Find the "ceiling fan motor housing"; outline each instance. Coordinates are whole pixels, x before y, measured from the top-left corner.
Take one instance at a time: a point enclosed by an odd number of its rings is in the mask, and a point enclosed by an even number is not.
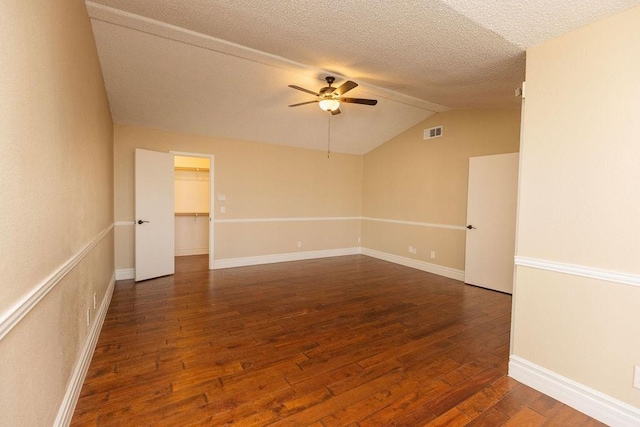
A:
[[[331,76],[327,76],[326,80],[329,86],[323,88],[319,90],[319,96],[326,99],[329,98],[335,98],[335,96],[331,96],[331,94],[337,89],[331,86],[335,79],[335,78]]]
[[[335,89],[336,88],[330,87],[325,87],[321,89],[320,88],[319,95],[321,97],[329,97]]]

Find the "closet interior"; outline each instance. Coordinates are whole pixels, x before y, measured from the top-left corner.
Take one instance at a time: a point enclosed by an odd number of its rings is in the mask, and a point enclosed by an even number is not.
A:
[[[209,231],[210,223],[209,218],[210,196],[210,159],[198,157],[174,156],[174,165],[175,189],[174,193],[175,201],[175,256],[181,256],[209,254]]]

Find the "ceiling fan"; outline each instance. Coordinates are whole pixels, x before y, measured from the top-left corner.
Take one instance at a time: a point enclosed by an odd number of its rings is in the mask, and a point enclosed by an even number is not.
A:
[[[328,76],[324,79],[327,81],[328,86],[323,88],[317,93],[307,89],[294,85],[289,85],[290,88],[296,89],[317,96],[316,100],[289,105],[289,107],[294,107],[307,104],[315,103],[319,103],[320,108],[331,113],[333,115],[340,114],[340,103],[353,103],[373,106],[377,104],[377,100],[358,98],[350,98],[341,96],[350,90],[358,86],[354,81],[347,81],[338,87],[331,87],[336,78],[332,76]]]

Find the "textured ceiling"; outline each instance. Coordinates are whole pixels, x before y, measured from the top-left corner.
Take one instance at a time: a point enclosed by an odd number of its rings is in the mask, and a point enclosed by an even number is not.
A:
[[[547,40],[640,4],[638,0],[530,0],[524,1],[502,0],[480,1],[458,0],[442,0],[447,4],[464,15],[479,23],[484,27],[497,33],[518,47],[525,48],[533,46]]]
[[[237,0],[101,0],[87,3],[93,27],[114,121],[177,131],[321,149],[327,148],[327,115],[314,104],[289,109],[286,105],[311,100],[312,96],[287,88],[288,83],[316,90],[323,86],[322,78],[328,74],[337,75],[337,85],[347,78],[361,84],[349,96],[379,99],[378,106],[344,105],[341,114],[331,118],[331,145],[335,152],[365,153],[431,115],[449,108],[518,107],[514,92],[524,78],[524,48],[638,4],[640,0],[562,0],[531,0],[527,2],[442,0],[405,1],[371,0],[287,0],[271,1]]]

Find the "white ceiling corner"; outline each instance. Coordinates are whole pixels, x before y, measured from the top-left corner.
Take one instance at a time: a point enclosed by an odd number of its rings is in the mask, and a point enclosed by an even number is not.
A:
[[[455,0],[441,0],[457,11],[500,35],[513,44],[524,49],[606,17],[623,11],[639,4],[639,0],[589,0],[585,1],[577,0],[536,0],[530,1],[493,0],[483,1]]]

